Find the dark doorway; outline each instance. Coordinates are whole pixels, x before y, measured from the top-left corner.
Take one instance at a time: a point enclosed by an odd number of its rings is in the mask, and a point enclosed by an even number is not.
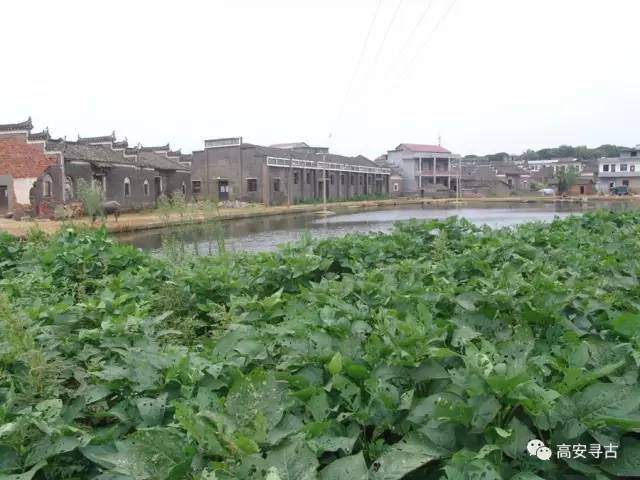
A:
[[[228,180],[218,180],[218,197],[219,201],[229,200],[229,184]]]
[[[581,195],[585,194],[585,188],[584,186],[580,186],[580,193]]]
[[[155,198],[157,200],[162,193],[162,178],[160,177],[154,177]]]
[[[0,213],[6,213],[8,210],[9,205],[8,204],[8,187],[5,185],[0,185]]]
[[[322,190],[324,182],[321,180],[319,181],[318,182],[318,192],[320,199],[323,199],[323,190]],[[328,182],[326,185],[326,198],[329,199],[329,192],[330,192],[329,188],[330,184]]]

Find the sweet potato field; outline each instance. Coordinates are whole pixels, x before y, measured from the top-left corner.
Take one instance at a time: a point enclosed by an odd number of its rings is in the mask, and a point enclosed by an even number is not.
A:
[[[34,232],[26,241],[0,235],[0,480],[102,479],[303,480],[472,480],[607,479],[640,476],[640,213],[599,213],[500,230],[477,227],[461,219],[400,224],[392,234],[357,235],[284,247],[276,253],[234,254],[174,260],[152,256],[114,241],[105,231],[65,229],[51,238]],[[559,445],[616,446],[616,457],[561,456]],[[530,453],[527,443],[538,438],[554,452],[548,461]]]

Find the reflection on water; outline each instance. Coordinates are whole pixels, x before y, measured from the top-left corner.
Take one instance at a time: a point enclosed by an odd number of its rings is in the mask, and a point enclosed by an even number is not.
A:
[[[219,237],[223,234],[226,249],[232,251],[263,251],[274,250],[278,245],[299,240],[307,232],[314,238],[341,236],[350,233],[389,232],[397,221],[413,219],[423,220],[440,219],[455,215],[465,218],[479,225],[485,224],[495,228],[531,221],[551,221],[556,216],[560,217],[601,208],[636,208],[624,203],[616,202],[609,204],[601,202],[594,204],[557,203],[549,204],[517,204],[464,207],[449,206],[436,208],[422,207],[416,205],[368,210],[346,209],[332,216],[323,217],[315,213],[305,213],[225,221],[220,224],[207,224],[184,226],[122,234],[117,235],[120,240],[146,250],[158,251],[162,246],[163,238],[174,235],[191,250],[205,256],[216,251]]]

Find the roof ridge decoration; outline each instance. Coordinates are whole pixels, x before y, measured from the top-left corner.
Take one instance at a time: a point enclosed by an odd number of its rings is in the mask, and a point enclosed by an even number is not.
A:
[[[30,115],[26,121],[10,124],[0,124],[0,132],[13,132],[26,131],[30,132],[33,128],[31,116]]]
[[[43,131],[34,133],[29,132],[28,136],[28,140],[31,141],[47,141],[51,139],[48,126]]]
[[[166,145],[160,146],[155,146],[145,147],[140,144],[139,142],[138,147],[141,151],[163,152],[167,152],[171,151],[170,145],[169,141]]]
[[[110,135],[101,136],[87,137],[82,137],[78,134],[77,142],[84,144],[107,143],[112,143],[116,142],[116,135],[114,129]]]

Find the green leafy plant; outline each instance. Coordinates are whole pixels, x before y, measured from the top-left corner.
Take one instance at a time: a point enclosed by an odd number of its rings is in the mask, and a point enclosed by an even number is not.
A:
[[[271,253],[232,253],[209,257],[182,256],[179,260],[152,256],[112,240],[105,230],[66,228],[52,237],[35,236],[22,240],[0,234],[0,479],[229,479],[252,480],[301,479],[489,479],[522,480],[580,478],[599,480],[640,476],[640,387],[637,380],[640,363],[640,260],[619,254],[640,249],[640,212],[626,211],[618,213],[601,212],[496,230],[455,219],[400,223],[391,234],[352,235],[318,242],[309,238]],[[551,445],[619,444],[618,459],[539,459],[525,451],[533,437]]]
[[[104,195],[102,191],[94,185],[88,182],[83,179],[79,179],[77,189],[78,187],[78,198],[82,204],[84,212],[91,220],[92,224],[95,223],[96,217],[103,215],[103,209]]]

